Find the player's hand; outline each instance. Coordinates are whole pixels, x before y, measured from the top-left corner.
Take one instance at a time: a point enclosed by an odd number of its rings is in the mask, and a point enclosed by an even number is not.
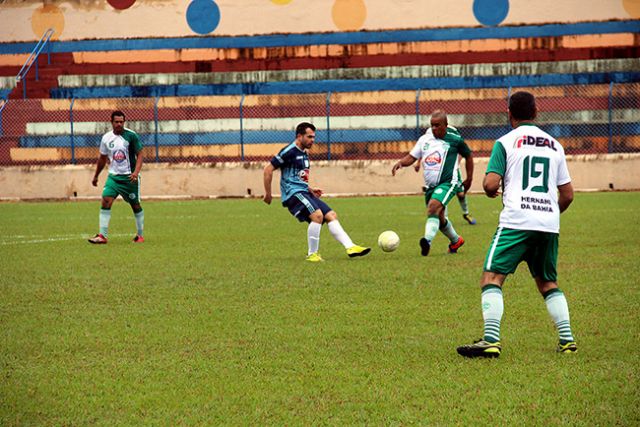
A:
[[[94,176],[92,181],[92,185],[95,187],[97,187],[98,181],[98,177],[96,176]]]
[[[392,169],[392,176],[395,176],[397,170],[401,169],[402,167],[402,166],[399,161],[398,163],[394,164],[394,165]]]
[[[270,205],[272,200],[272,195],[270,194],[266,194],[263,196],[263,200],[266,204]]]
[[[312,193],[317,197],[319,198],[323,195],[323,191],[322,190],[318,188],[313,188],[315,189],[311,189]]]
[[[465,179],[462,184],[462,185],[464,189],[465,195],[470,188],[472,183],[472,180],[470,179]]]
[[[137,182],[138,180],[138,174],[134,172],[130,176],[130,181],[133,182]]]
[[[414,167],[414,170],[417,172],[421,171],[420,170],[420,166],[421,164],[419,160]]]

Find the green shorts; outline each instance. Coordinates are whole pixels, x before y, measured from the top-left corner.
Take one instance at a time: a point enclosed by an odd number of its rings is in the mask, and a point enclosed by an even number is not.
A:
[[[495,233],[484,263],[484,271],[508,275],[514,272],[521,261],[526,261],[532,277],[539,277],[545,281],[557,281],[558,234],[546,232],[510,229],[499,227]]]
[[[139,175],[137,182],[130,182],[130,175],[113,175],[109,174],[102,193],[103,197],[117,198],[120,194],[124,200],[130,204],[140,204],[140,183],[141,179]]]
[[[456,194],[456,190],[457,186],[455,186],[450,183],[443,183],[435,187],[430,187],[426,189],[425,194],[425,204],[428,206],[430,200],[433,199],[437,200],[444,206],[446,206]]]

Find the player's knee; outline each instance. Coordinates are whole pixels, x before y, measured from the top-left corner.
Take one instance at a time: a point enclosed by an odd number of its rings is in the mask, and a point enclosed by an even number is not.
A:
[[[324,214],[324,218],[326,222],[330,222],[336,220],[337,218],[337,214],[333,211],[329,211],[325,216]]]
[[[321,210],[318,209],[309,215],[309,218],[311,222],[322,223],[323,221],[323,215],[321,211]]]

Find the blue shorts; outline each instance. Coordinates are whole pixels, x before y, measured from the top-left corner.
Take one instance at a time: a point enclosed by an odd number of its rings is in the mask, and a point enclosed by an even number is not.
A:
[[[283,206],[287,207],[291,214],[301,222],[310,222],[309,216],[318,209],[322,211],[323,217],[332,210],[326,203],[311,193],[306,191],[296,193],[284,202],[283,201]]]

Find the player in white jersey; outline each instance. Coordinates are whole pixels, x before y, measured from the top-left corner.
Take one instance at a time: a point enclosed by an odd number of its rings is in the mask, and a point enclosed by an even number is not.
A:
[[[568,305],[565,297],[558,287],[556,266],[557,262],[560,213],[566,210],[573,200],[573,190],[563,148],[557,140],[533,124],[537,112],[534,95],[521,91],[513,94],[509,101],[509,117],[513,130],[496,141],[489,162],[483,184],[485,192],[489,197],[496,197],[502,185],[504,207],[500,215],[499,225],[486,256],[483,275],[481,280],[482,292],[481,299],[484,323],[484,337],[473,344],[457,347],[458,354],[468,357],[497,357],[501,354],[500,327],[504,309],[502,287],[507,275],[513,273],[521,261],[526,261],[537,286],[545,301],[548,311],[558,330],[559,340],[557,351],[563,353],[572,353],[578,350],[571,330]]]
[[[446,207],[459,190],[460,184],[466,191],[471,186],[473,174],[473,157],[471,151],[457,131],[452,131],[448,126],[446,113],[442,110],[437,110],[432,113],[431,120],[431,127],[424,135],[420,137],[413,149],[395,164],[392,169],[392,176],[402,167],[411,166],[418,158],[422,165],[425,185],[425,202],[427,206],[427,218],[424,235],[419,242],[422,256],[428,256],[434,238],[439,230],[449,238],[450,243],[448,247],[449,253],[456,253],[465,242],[463,238],[457,234],[451,222],[446,216]],[[458,159],[459,154],[465,158],[465,165],[467,177],[461,184],[460,179]]]
[[[97,162],[96,169],[92,182],[92,186],[97,186],[99,175],[109,159],[109,173],[103,190],[99,222],[99,233],[88,241],[93,244],[106,244],[108,240],[108,230],[111,214],[111,206],[119,194],[129,203],[132,208],[136,222],[137,232],[133,239],[136,244],[144,242],[143,234],[144,212],[140,203],[140,173],[143,161],[142,150],[142,145],[138,136],[135,132],[124,127],[125,117],[123,111],[114,111],[111,116],[112,131],[106,133],[102,138],[100,146],[100,155]]]

